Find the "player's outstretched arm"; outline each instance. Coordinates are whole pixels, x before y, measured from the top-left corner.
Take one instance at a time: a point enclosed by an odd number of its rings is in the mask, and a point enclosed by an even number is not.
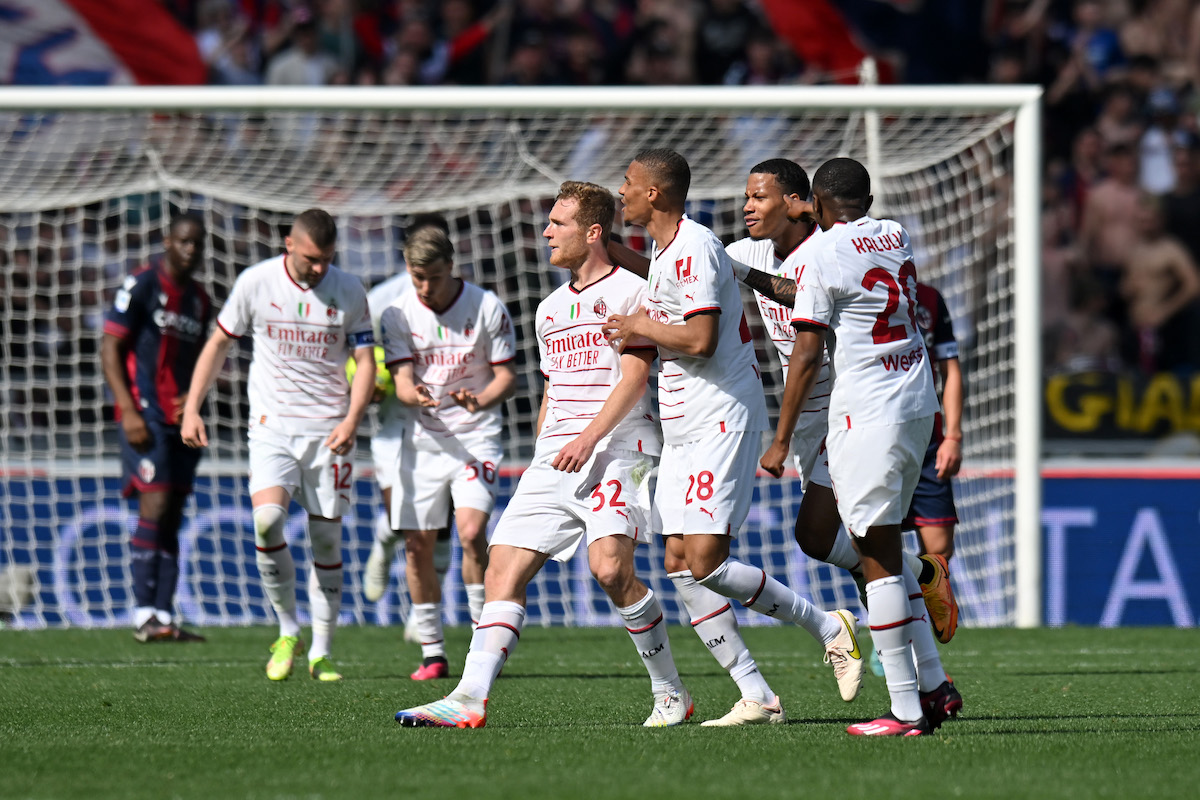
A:
[[[607,246],[608,257],[613,263],[643,278],[647,278],[650,261],[647,257],[635,251],[622,243],[610,240]]]
[[[641,337],[661,347],[690,356],[709,358],[715,352],[718,342],[719,312],[701,312],[693,315],[680,324],[665,324],[651,320],[644,309],[628,315],[611,315],[602,329],[608,339],[623,348],[625,343]]]
[[[958,474],[962,461],[962,430],[961,425],[964,393],[960,360],[956,357],[942,360],[939,365],[944,379],[943,395],[942,400],[943,406],[944,438],[937,451],[935,464],[938,478],[944,480]]]
[[[128,386],[128,379],[123,367],[127,347],[118,337],[110,333],[104,333],[101,346],[101,359],[104,376],[113,396],[115,405],[120,411],[122,429],[129,444],[138,452],[145,452],[152,444],[150,432]]]
[[[357,366],[351,383],[349,408],[346,416],[334,429],[326,439],[325,445],[338,454],[345,454],[354,446],[358,427],[371,401],[375,387],[375,368],[374,345],[356,347],[353,354]]]
[[[798,326],[779,414],[776,433],[771,445],[760,461],[760,467],[778,479],[782,476],[792,437],[802,409],[807,400],[816,381],[822,364],[825,339],[825,329],[811,326]]]
[[[778,304],[790,308],[794,306],[796,293],[796,282],[789,278],[774,276],[762,271],[753,269],[734,260],[735,272],[741,282],[751,289]]]
[[[615,428],[618,423],[625,418],[645,393],[654,351],[646,349],[623,353],[621,357],[621,378],[605,402],[600,411],[577,437],[566,444],[559,452],[551,464],[556,470],[578,473],[591,457],[598,442]]]
[[[456,403],[469,411],[474,412],[486,409],[501,403],[513,394],[516,386],[516,374],[510,363],[493,364],[493,377],[487,386],[477,394],[464,389],[452,392],[451,397]]]
[[[194,368],[187,397],[184,404],[181,421],[181,436],[184,443],[190,447],[207,447],[208,441],[204,423],[200,415],[200,408],[226,358],[234,338],[218,326],[210,336],[200,354]]]
[[[406,406],[431,408],[439,406],[439,401],[433,398],[428,387],[415,381],[412,360],[405,360],[397,363],[390,364],[389,368],[392,374],[397,399]]]

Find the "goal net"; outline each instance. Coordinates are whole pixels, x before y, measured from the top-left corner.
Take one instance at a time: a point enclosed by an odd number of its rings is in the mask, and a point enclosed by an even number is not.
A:
[[[333,212],[340,226],[336,264],[372,285],[401,271],[404,234],[414,215],[439,211],[450,221],[460,274],[497,293],[511,311],[517,331],[519,388],[505,407],[506,456],[497,519],[531,453],[541,387],[534,331],[536,304],[564,278],[549,262],[541,231],[561,180],[582,178],[616,189],[633,154],[646,147],[670,147],[685,155],[694,170],[688,212],[727,242],[745,235],[740,215],[747,169],[768,157],[790,157],[811,172],[828,158],[846,154],[867,161],[876,183],[876,212],[900,220],[912,234],[921,279],[938,287],[947,300],[962,347],[966,385],[964,472],[954,483],[960,518],[953,574],[966,626],[1017,623],[1018,543],[1015,495],[1020,420],[1017,393],[1023,363],[1019,353],[1014,164],[1018,109],[1029,96],[926,92],[907,103],[887,89],[625,90],[514,92],[502,90],[244,92],[210,89],[12,93],[0,110],[0,315],[4,324],[0,428],[0,570],[32,577],[32,596],[5,612],[18,627],[127,625],[132,611],[128,543],[135,512],[119,495],[116,429],[99,362],[102,319],[125,275],[159,253],[165,222],[179,209],[201,213],[207,225],[206,259],[199,276],[219,306],[242,268],[279,252],[292,215],[314,205]],[[181,535],[179,611],[195,625],[239,625],[274,619],[257,580],[246,481],[246,375],[251,351],[245,342],[234,349],[209,400],[210,446]],[[736,556],[763,566],[825,608],[859,605],[848,576],[804,557],[791,536],[801,491],[794,476],[780,480],[759,478],[750,517],[735,545]],[[402,558],[393,567],[392,591],[374,605],[362,599],[361,574],[382,509],[370,474],[369,429],[363,426],[353,513],[344,520],[345,622],[389,624],[407,613]],[[580,556],[567,565],[550,564],[529,589],[530,621],[542,624],[619,624]],[[640,549],[639,568],[678,623],[685,615],[663,570],[661,544]],[[755,329],[766,391],[773,409],[783,389],[770,337]],[[456,550],[446,584],[448,623],[467,621]],[[308,566],[302,513],[286,529],[302,570]],[[630,229],[627,242],[646,248],[644,232]]]

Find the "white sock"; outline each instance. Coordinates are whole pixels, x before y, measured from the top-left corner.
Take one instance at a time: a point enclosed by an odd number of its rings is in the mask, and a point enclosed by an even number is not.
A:
[[[319,520],[309,517],[308,530],[314,566],[309,575],[308,585],[312,624],[312,640],[309,652],[309,662],[331,654],[332,640],[340,611],[343,583],[343,566],[341,554],[342,526],[340,520]]]
[[[413,604],[410,613],[414,623],[417,636],[421,644],[423,658],[438,657],[445,657],[445,649],[442,616],[442,606],[441,602]]]
[[[285,508],[277,504],[266,504],[253,509],[253,518],[255,529],[256,562],[263,588],[279,620],[280,636],[300,636],[300,626],[296,611],[295,585],[296,581],[294,561],[284,537],[284,529],[287,513]]]
[[[700,584],[730,598],[737,600],[744,606],[763,614],[800,625],[823,646],[836,638],[841,629],[836,620],[811,604],[805,599],[759,568],[748,565],[733,558],[729,558],[702,580]]]
[[[629,606],[618,609],[627,630],[640,655],[651,680],[653,692],[660,693],[672,689],[678,690],[682,688],[677,668],[674,662],[662,609],[653,591],[649,589],[642,599]]]
[[[891,712],[903,722],[913,722],[923,717],[919,699],[916,674],[909,635],[911,608],[904,585],[904,578],[900,576],[889,576],[867,584],[866,591],[868,599],[868,620],[874,645],[885,672],[885,678],[891,700]]]
[[[719,664],[728,671],[740,690],[744,699],[751,699],[765,704],[773,701],[775,695],[759,671],[739,632],[737,620],[730,605],[726,599],[696,582],[690,570],[669,574],[687,610],[694,630]]]
[[[525,617],[525,608],[517,603],[506,601],[493,601],[485,604],[477,627],[472,637],[470,650],[465,660],[462,677],[453,694],[478,704],[477,713],[482,713],[482,702],[489,697],[491,689],[504,663],[516,648]]]
[[[852,572],[860,568],[860,560],[859,555],[855,549],[850,536],[844,527],[839,527],[829,554],[826,558],[826,562]]]
[[[903,559],[907,568],[912,571],[914,576],[920,576],[924,563],[918,555],[908,552],[906,549],[903,553]]]
[[[921,692],[933,691],[945,681],[945,673],[930,624],[928,614],[920,587],[915,575],[906,565],[903,571],[906,591],[909,597],[911,614],[913,619],[908,634],[912,641],[914,657],[917,673],[918,687]]]
[[[471,621],[473,626],[478,624],[482,613],[485,602],[485,591],[484,584],[464,584],[464,588],[466,593]]]

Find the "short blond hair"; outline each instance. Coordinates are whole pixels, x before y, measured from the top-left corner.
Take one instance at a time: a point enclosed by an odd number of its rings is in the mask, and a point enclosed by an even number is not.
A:
[[[403,250],[405,260],[408,265],[420,268],[442,261],[452,264],[454,252],[453,245],[447,233],[436,226],[425,226],[411,233],[405,243]]]

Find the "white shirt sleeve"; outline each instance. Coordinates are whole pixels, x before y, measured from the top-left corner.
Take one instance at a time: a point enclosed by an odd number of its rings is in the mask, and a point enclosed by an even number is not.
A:
[[[217,318],[217,324],[225,333],[236,338],[240,338],[250,332],[253,326],[253,317],[250,310],[249,296],[251,292],[250,283],[255,272],[248,270],[238,276],[228,297]]]
[[[489,363],[493,365],[514,361],[516,352],[514,327],[506,307],[495,295],[490,295],[486,316],[485,324],[489,340]]]
[[[402,309],[394,305],[384,310],[380,317],[381,341],[385,356],[385,362],[389,367],[404,361],[411,361],[413,356],[409,327]]]
[[[832,295],[826,280],[828,268],[825,253],[818,253],[805,264],[800,265],[797,279],[796,296],[791,319],[793,323],[803,323],[829,327],[832,317],[834,304]]]
[[[721,310],[718,283],[718,271],[725,263],[724,253],[716,239],[710,236],[695,236],[685,241],[675,261],[676,280],[681,294],[682,315],[686,319],[700,312]]]

